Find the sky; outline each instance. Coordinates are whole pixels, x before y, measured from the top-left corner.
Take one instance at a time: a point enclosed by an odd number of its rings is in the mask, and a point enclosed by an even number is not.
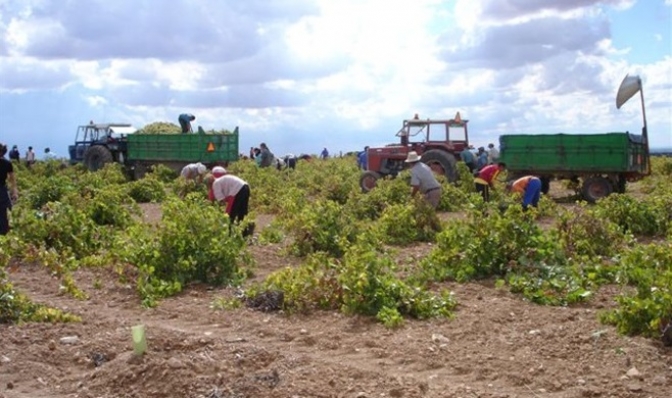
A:
[[[90,122],[126,122],[140,128],[152,122],[176,122],[181,112],[196,115],[194,126],[217,130],[239,127],[241,153],[265,141],[275,154],[318,153],[326,146],[332,154],[395,142],[403,120],[418,114],[420,118],[450,119],[458,112],[468,121],[470,143],[479,146],[496,143],[501,134],[641,132],[643,122],[639,94],[618,110],[615,104],[616,90],[627,73],[642,78],[649,137],[652,148],[672,147],[672,0],[107,0],[0,0],[0,142],[18,146],[23,154],[30,144],[40,156],[46,146],[60,156],[67,156],[67,147],[74,141],[77,126]]]

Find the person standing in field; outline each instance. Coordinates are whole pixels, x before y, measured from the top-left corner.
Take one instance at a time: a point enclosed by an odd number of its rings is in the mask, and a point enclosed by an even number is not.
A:
[[[430,167],[424,163],[421,162],[421,157],[414,151],[409,152],[405,161],[410,166],[411,180],[411,193],[413,197],[419,192],[423,195],[425,200],[434,208],[437,209],[441,196],[441,186]]]
[[[498,162],[500,156],[499,152],[492,142],[488,145],[488,160],[489,164],[494,164]]]
[[[29,146],[25,156],[26,162],[27,167],[30,168],[35,162],[35,154],[32,146]]]
[[[9,218],[8,214],[12,207],[12,203],[18,199],[18,189],[16,179],[14,173],[14,167],[11,161],[4,157],[7,152],[7,146],[1,143],[0,144],[0,235],[6,235],[9,231]]]
[[[367,170],[368,165],[367,164],[368,156],[368,152],[369,146],[365,146],[363,151],[358,154],[357,156],[357,160],[358,166],[360,170]]]
[[[473,173],[477,166],[475,156],[471,149],[473,149],[473,147],[469,146],[470,147],[465,147],[460,153],[460,157],[462,161],[466,164],[469,169],[471,173]]]
[[[269,167],[274,164],[274,156],[273,154],[265,143],[261,143],[260,146],[260,160],[259,167],[263,168],[268,167]]]
[[[10,151],[9,153],[9,157],[10,161],[14,161],[19,162],[20,160],[20,153],[18,149],[17,145],[14,145]]]
[[[541,191],[541,180],[535,176],[525,176],[507,184],[507,189],[511,192],[522,194],[522,205],[524,210],[527,210],[530,205],[536,208],[540,199]]]
[[[486,152],[484,147],[479,147],[478,150],[476,157],[477,155],[477,170],[480,170],[479,171],[484,167],[488,165],[488,153]]]
[[[490,189],[494,189],[494,182],[499,174],[500,173],[505,170],[506,166],[505,163],[499,162],[501,163],[489,165],[482,168],[477,175],[474,180],[476,191],[481,194],[482,197],[485,202],[489,202],[490,196],[489,198]]]
[[[320,157],[324,160],[325,160],[329,157],[329,153],[326,147],[325,147],[321,153]]]

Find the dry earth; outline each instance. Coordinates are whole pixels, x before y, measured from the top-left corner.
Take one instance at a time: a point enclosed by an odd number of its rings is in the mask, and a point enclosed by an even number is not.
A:
[[[162,301],[156,309],[142,310],[135,290],[120,283],[111,270],[80,270],[75,276],[78,285],[91,296],[84,302],[59,293],[58,281],[43,268],[24,264],[10,275],[16,287],[37,301],[82,315],[82,324],[46,324],[0,325],[0,398],[130,397],[249,398],[369,397],[542,398],[614,397],[669,398],[672,394],[672,350],[646,338],[618,336],[614,328],[598,323],[596,312],[612,306],[617,287],[606,287],[587,305],[568,308],[544,307],[524,302],[521,298],[487,284],[447,284],[460,303],[453,320],[408,321],[400,330],[389,330],[369,318],[347,316],[330,311],[289,317],[279,313],[260,313],[247,308],[219,311],[210,308],[214,299],[233,294],[230,288],[214,289],[191,285],[182,295]],[[297,259],[281,256],[280,246],[251,246],[256,262],[256,281],[278,268],[299,263]],[[142,323],[147,326],[148,352],[141,358],[132,354],[130,326]],[[430,245],[419,245],[399,251],[399,262],[412,262],[428,253]],[[145,205],[145,220],[151,222],[160,219],[160,209]],[[257,234],[273,217],[257,216]],[[75,341],[61,342],[62,338],[75,336]]]

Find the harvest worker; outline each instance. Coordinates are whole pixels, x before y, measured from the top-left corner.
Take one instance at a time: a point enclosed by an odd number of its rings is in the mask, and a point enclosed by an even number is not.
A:
[[[0,235],[6,235],[9,231],[9,224],[8,213],[12,206],[12,201],[16,201],[18,198],[18,190],[12,162],[4,158],[4,157],[7,152],[7,146],[1,143],[0,144]],[[9,181],[11,192],[8,189],[7,182]]]
[[[441,192],[441,186],[435,177],[430,167],[424,163],[420,162],[421,158],[415,151],[410,151],[405,162],[410,165],[411,181],[410,183],[412,188],[411,193],[413,196],[420,192],[424,195],[425,200],[434,208],[436,208],[440,202]]]
[[[370,146],[365,146],[363,151],[358,154],[357,157],[357,162],[359,169],[363,170],[367,170],[368,151],[369,147]]]
[[[215,201],[220,204],[226,204],[226,212],[229,216],[232,223],[237,223],[242,221],[248,213],[249,200],[250,196],[250,189],[248,183],[239,177],[230,174],[224,169],[224,174],[216,178],[214,175],[206,180],[208,187],[212,192],[211,200]],[[243,234],[246,236],[252,233],[252,230],[248,228]]]
[[[489,143],[491,144],[488,144],[488,158],[489,164],[493,164],[498,162],[499,158],[499,152],[495,147],[493,143]]]
[[[178,118],[179,123],[181,127],[181,132],[184,133],[188,133],[193,131],[190,123],[196,119],[194,115],[190,114],[180,114]]]
[[[527,210],[528,206],[531,205],[537,208],[540,197],[541,189],[541,181],[538,177],[532,176],[525,176],[507,184],[507,190],[524,195],[522,205],[524,210]]]
[[[274,160],[274,156],[273,154],[265,143],[261,143],[260,146],[260,161],[259,166],[263,168],[268,167],[275,163]]]
[[[209,200],[214,202],[215,200],[214,193],[210,181],[209,183],[209,178],[213,178],[216,179],[223,176],[227,174],[227,170],[224,167],[220,166],[215,166],[212,170],[212,175],[207,177],[206,178],[206,183],[208,186],[208,196]]]
[[[470,147],[465,147],[460,153],[461,160],[466,164],[470,171],[471,172],[473,173],[477,166],[476,161],[476,159],[474,153],[472,152],[473,146],[468,146]]]
[[[506,167],[505,163],[501,162],[497,164],[488,165],[482,168],[477,175],[474,180],[476,191],[480,193],[486,203],[489,201],[489,192],[491,188],[494,189],[494,182],[499,174],[500,172],[504,171]]]
[[[183,167],[181,171],[181,176],[187,180],[197,180],[202,181],[204,175],[207,171],[207,167],[199,162],[195,163],[189,164]]]
[[[18,145],[14,145],[10,151],[9,154],[9,158],[12,162],[13,161],[19,162],[20,158],[20,153],[17,146]]]

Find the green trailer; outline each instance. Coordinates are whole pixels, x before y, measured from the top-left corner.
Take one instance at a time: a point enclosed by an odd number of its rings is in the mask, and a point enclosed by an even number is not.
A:
[[[524,175],[535,175],[542,179],[542,192],[548,193],[551,179],[569,179],[582,182],[581,189],[582,196],[589,202],[593,202],[614,192],[625,193],[626,182],[639,180],[650,173],[650,158],[643,96],[640,77],[625,77],[618,92],[616,103],[619,108],[638,91],[642,94],[642,110],[644,117],[644,125],[641,136],[624,132],[616,132],[601,134],[542,134],[530,135],[518,134],[504,135],[500,137],[500,161],[505,162],[511,179]]]
[[[107,163],[115,162],[123,164],[134,178],[141,178],[152,165],[162,164],[178,172],[187,164],[200,162],[209,167],[220,165],[225,166],[239,158],[239,134],[237,126],[232,133],[207,133],[200,128],[198,133],[181,133],[151,134],[134,131],[130,124],[116,123],[108,123],[98,124],[91,123],[79,127],[74,144],[69,146],[70,160],[71,164],[82,163],[92,172],[101,168]]]
[[[132,134],[127,137],[127,159],[125,163],[133,169],[136,177],[142,176],[150,166],[157,164],[162,164],[177,171],[189,163],[200,162],[211,168],[217,165],[226,166],[230,162],[237,160],[239,156],[239,135],[237,126],[231,134],[192,133],[180,134]]]

